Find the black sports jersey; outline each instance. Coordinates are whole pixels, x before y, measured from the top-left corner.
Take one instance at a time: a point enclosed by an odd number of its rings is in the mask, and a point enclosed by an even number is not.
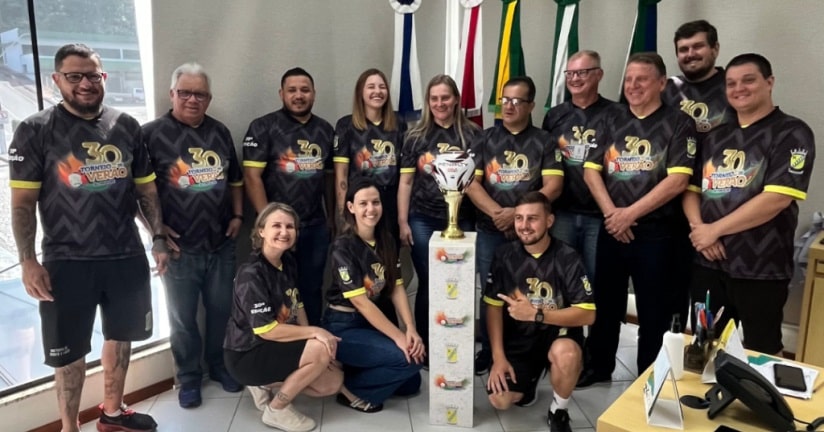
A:
[[[163,214],[163,222],[181,236],[174,241],[184,250],[199,252],[210,252],[218,249],[229,238],[224,234],[233,216],[233,211],[230,186],[240,187],[243,179],[230,132],[222,123],[207,115],[197,129],[178,121],[169,112],[159,118],[143,126],[143,136],[153,166],[158,178],[157,187]]]
[[[521,196],[526,192],[539,190],[543,185],[543,176],[564,175],[561,152],[552,141],[548,132],[530,125],[522,131],[514,134],[501,125],[497,125],[483,131],[473,142],[472,146],[476,167],[475,175],[481,177],[483,186],[490,197],[502,207],[514,207]],[[498,231],[491,218],[482,212],[478,212],[478,229],[488,232]]]
[[[331,260],[333,277],[331,285],[326,293],[327,302],[331,305],[354,307],[349,299],[356,296],[364,295],[375,302],[383,289],[393,289],[395,285],[403,283],[402,278],[388,284],[384,277],[385,269],[374,248],[359,237],[351,234],[346,234],[336,238],[332,246]],[[400,260],[396,264],[400,276]]]
[[[669,78],[666,85],[665,91],[662,95],[662,99],[665,104],[685,112],[695,120],[697,133],[705,133],[722,124],[730,121],[732,109],[729,105],[726,98],[725,73],[723,69],[719,67],[714,75],[708,79],[701,82],[689,82],[682,76],[674,76]]]
[[[419,139],[407,138],[402,149],[400,170],[402,174],[408,173],[414,174],[414,178],[410,203],[410,211],[434,218],[447,220],[447,206],[439,187],[432,174],[432,163],[437,156],[448,151],[459,151],[464,150],[456,128],[454,124],[448,128],[443,128],[435,124],[429,134]],[[474,207],[469,199],[465,198],[462,201],[459,213],[462,219],[475,214]],[[480,130],[472,128],[464,129],[465,146],[469,147]]]
[[[137,197],[135,185],[151,182],[155,179],[142,138],[140,126],[137,121],[128,115],[105,106],[97,117],[87,120],[74,116],[60,104],[30,116],[19,125],[9,149],[10,175],[10,187],[24,189],[39,189],[38,205],[44,234],[42,243],[43,261],[67,259],[76,260],[129,257],[145,254],[134,219],[137,211]]]
[[[663,104],[658,110],[643,118],[636,117],[627,106],[622,106],[615,116],[610,119],[604,133],[597,140],[597,147],[590,150],[584,167],[601,171],[608,194],[617,207],[628,207],[648,193],[669,174],[686,174],[691,176],[693,172],[697,147],[694,121],[684,113]],[[681,200],[679,196],[639,219],[638,222],[658,220],[675,216],[681,213]]]
[[[771,220],[757,227],[721,238],[725,248],[727,259],[715,262],[706,261],[699,253],[696,258],[701,265],[722,270],[735,278],[754,279],[790,279],[793,275],[793,237],[797,225],[798,207],[795,200],[805,200],[815,157],[815,145],[812,130],[802,121],[777,109],[746,128],[731,122],[714,129],[705,136],[698,160],[701,168],[697,169],[691,180],[690,190],[701,194],[701,216],[704,223],[711,223],[729,214],[761,192],[776,192],[796,199]]]
[[[580,256],[573,248],[560,241],[552,239],[548,248],[537,257],[527,252],[519,240],[503,244],[496,252],[482,301],[491,306],[503,307],[506,303],[496,296],[503,293],[510,297],[524,297],[537,308],[551,311],[573,306],[593,311],[595,307],[591,284],[585,273]],[[517,321],[504,312],[504,326],[503,339],[506,347],[514,347],[530,343],[529,337],[550,327],[550,325],[531,322]]]
[[[602,133],[605,126],[605,119],[615,114],[618,104],[599,95],[597,101],[586,108],[582,109],[574,105],[570,100],[552,108],[546,115],[541,128],[550,133],[552,142],[556,144],[563,156],[564,178],[563,192],[553,205],[556,209],[591,215],[601,215],[601,210],[592,196],[583,178],[583,166],[590,148],[594,147],[598,136]]]
[[[348,164],[349,168],[349,180],[358,175],[366,175],[374,179],[378,186],[397,188],[399,176],[399,159],[403,137],[406,128],[404,122],[398,122],[396,129],[392,131],[384,130],[382,124],[375,124],[367,120],[367,126],[365,130],[359,130],[354,127],[351,114],[340,118],[335,127],[334,150],[334,162]]]
[[[282,109],[251,121],[243,143],[244,166],[264,169],[262,176],[268,202],[283,202],[293,207],[299,216],[301,226],[310,226],[320,224],[326,220],[324,200],[325,190],[325,177],[324,170],[332,170],[332,146],[334,131],[329,123],[313,114],[306,123],[299,122]]]
[[[297,276],[297,266],[290,252],[283,254],[281,269],[274,266],[258,251],[254,251],[246,262],[240,266],[235,279],[232,310],[226,329],[224,348],[235,351],[247,351],[262,343],[263,339],[259,335],[270,331],[280,324],[297,324],[297,314],[299,309],[303,307],[296,284]]]

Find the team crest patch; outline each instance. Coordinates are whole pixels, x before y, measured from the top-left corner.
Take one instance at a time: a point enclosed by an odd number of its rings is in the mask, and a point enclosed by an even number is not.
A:
[[[793,174],[802,174],[804,169],[806,160],[807,150],[803,149],[793,149],[791,151],[789,168],[789,172]]]
[[[687,156],[691,158],[694,158],[696,154],[697,150],[697,142],[696,138],[692,137],[688,137],[687,140]]]
[[[348,268],[347,266],[342,266],[338,268],[338,272],[340,276],[343,283],[348,284],[352,282],[351,279]]]
[[[583,284],[583,287],[588,296],[592,294],[592,289],[591,284],[587,276],[586,275],[581,277],[581,280]]]
[[[561,150],[560,149],[556,149],[555,152],[555,158],[556,162],[562,162],[563,158],[563,154]]]

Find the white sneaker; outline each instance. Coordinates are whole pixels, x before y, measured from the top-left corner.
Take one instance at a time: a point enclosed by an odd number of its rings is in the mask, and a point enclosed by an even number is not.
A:
[[[268,406],[273,398],[272,392],[268,389],[263,387],[255,386],[246,386],[251,395],[253,399],[254,404],[259,411],[264,411],[266,406]]]
[[[313,430],[316,426],[315,421],[296,410],[292,404],[290,404],[279,410],[273,409],[267,405],[264,410],[262,417],[262,422],[267,425],[288,432],[307,432]]]

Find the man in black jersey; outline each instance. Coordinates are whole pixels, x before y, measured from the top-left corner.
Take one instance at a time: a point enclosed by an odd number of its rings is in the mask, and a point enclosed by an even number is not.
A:
[[[626,315],[628,282],[632,279],[639,325],[637,370],[642,373],[655,359],[676,307],[686,298],[686,288],[670,283],[675,261],[673,242],[680,211],[680,198],[693,171],[696,147],[695,123],[687,114],[662,104],[661,97],[666,81],[665,66],[660,56],[654,53],[638,53],[631,56],[626,67],[624,83],[624,93],[629,105],[624,107],[611,118],[604,134],[596,140],[597,147],[589,151],[583,176],[604,216],[604,225],[598,239],[595,277],[597,316],[587,341],[587,365],[578,386],[609,380],[614,369],[621,323]]]
[[[699,133],[704,133],[725,122],[729,108],[725,95],[724,69],[715,66],[720,47],[716,28],[703,19],[682,24],[675,33],[674,40],[677,59],[682,75],[669,77],[665,92],[662,96],[664,103],[689,114],[696,121],[696,128]]]
[[[798,208],[796,201],[806,199],[816,148],[812,131],[804,122],[783,112],[773,103],[771,94],[775,81],[769,61],[759,54],[743,54],[733,58],[727,66],[725,77],[727,99],[736,112],[736,120],[713,129],[705,138],[698,159],[699,167],[693,176],[683,204],[692,229],[689,237],[698,254],[694,268],[693,291],[711,292],[710,311],[715,313],[721,306],[725,307],[724,319],[740,320],[744,329],[744,347],[771,354],[780,354],[783,349],[781,327],[789,282],[793,274],[793,236],[797,226]],[[721,323],[715,328],[720,331],[723,327]]]
[[[501,101],[503,113],[503,122],[485,130],[473,139],[472,148],[475,159],[475,179],[467,189],[467,194],[479,211],[477,225],[477,272],[480,277],[482,292],[485,288],[487,277],[496,248],[507,240],[506,234],[513,238],[514,207],[519,197],[527,192],[539,190],[551,200],[558,198],[563,186],[563,168],[561,154],[547,132],[531,125],[531,113],[534,107],[535,87],[531,77],[514,77],[504,85]],[[491,356],[485,334],[485,315],[481,303],[481,348],[475,360],[475,373],[481,375],[489,366]]]
[[[310,325],[318,325],[321,317],[323,276],[330,239],[329,226],[334,220],[332,162],[334,130],[328,122],[312,113],[315,96],[314,80],[303,68],[293,68],[283,74],[279,94],[283,104],[283,108],[252,121],[244,139],[243,148],[244,183],[247,196],[258,213],[270,202],[286,203],[296,210],[300,219],[300,235],[297,242],[298,284]]]
[[[159,275],[165,273],[168,252],[153,171],[143,141],[140,127],[136,119],[102,104],[106,77],[99,54],[83,44],[69,44],[60,48],[55,55],[53,80],[63,98],[59,104],[31,116],[20,124],[9,150],[13,229],[21,263],[23,283],[28,294],[39,301],[43,343],[47,365],[55,368],[56,390],[63,432],[79,432],[78,415],[86,369],[85,356],[90,350],[96,311],[100,307],[104,340],[101,356],[105,385],[97,431],[152,431],[158,426],[150,416],[134,412],[123,405],[123,395],[132,342],[151,337],[152,325],[150,270],[134,219],[137,212],[141,212],[154,234],[152,251]],[[35,212],[38,208],[43,229],[42,264],[38,261],[34,244],[37,222]]]
[[[570,431],[567,406],[581,370],[582,358],[582,326],[590,324],[595,320],[595,308],[590,284],[579,255],[572,247],[551,237],[549,231],[554,219],[550,203],[546,196],[534,190],[522,196],[514,210],[514,228],[519,240],[504,244],[497,251],[483,299],[486,304],[488,331],[493,359],[487,385],[490,403],[497,409],[505,410],[513,405],[530,406],[536,402],[538,381],[549,360],[553,397],[548,414],[548,421],[551,431]]]
[[[729,117],[731,111],[725,94],[724,69],[715,65],[720,47],[716,28],[703,19],[682,24],[675,32],[674,41],[676,55],[682,75],[669,77],[665,91],[662,97],[665,104],[685,112],[695,120],[699,147],[705,134],[713,128],[725,123]],[[679,216],[681,220],[677,228],[679,232],[674,240],[677,245],[676,252],[679,256],[676,260],[680,265],[675,268],[671,282],[688,287],[684,292],[688,297],[679,302],[676,311],[681,315],[680,322],[685,323],[690,303],[703,300],[706,290],[696,286],[695,292],[690,292],[692,268],[695,252],[688,239],[689,225],[685,218]],[[695,315],[690,315],[691,328],[695,329]]]
[[[616,103],[601,96],[598,92],[598,86],[603,76],[603,71],[600,66],[600,55],[594,51],[584,50],[572,55],[567,62],[567,68],[564,72],[566,79],[566,85],[572,99],[552,108],[545,116],[542,128],[550,133],[553,142],[557,143],[563,157],[564,177],[563,191],[560,196],[553,204],[555,211],[555,221],[552,226],[552,236],[565,242],[577,250],[582,256],[588,276],[594,279],[597,238],[603,219],[601,212],[584,181],[583,174],[583,165],[590,148],[594,147],[596,139],[603,130],[605,119],[609,117],[616,107]]]
[[[205,114],[211,101],[210,80],[204,69],[196,63],[186,63],[173,71],[170,92],[172,110],[143,127],[144,139],[158,180],[157,185],[170,247],[174,253],[167,272],[162,278],[165,287],[171,331],[170,342],[180,389],[177,397],[182,408],[198,407],[202,401],[200,392],[203,373],[201,366],[201,351],[212,380],[220,382],[226,391],[235,392],[243,389],[225,369],[223,358],[223,338],[231,310],[233,281],[235,273],[235,239],[242,224],[243,197],[242,174],[229,130],[220,122]],[[205,313],[205,336],[201,338],[197,320],[198,299],[202,297]]]

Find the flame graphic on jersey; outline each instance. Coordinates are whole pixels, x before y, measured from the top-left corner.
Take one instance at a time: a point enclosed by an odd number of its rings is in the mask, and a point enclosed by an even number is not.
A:
[[[569,148],[569,143],[566,139],[562,134],[559,138],[558,142],[558,146],[562,153],[565,159],[569,159],[571,155],[568,146]]]
[[[431,163],[436,159],[429,151],[419,157],[418,162],[418,170],[426,173],[431,174],[433,170]]]
[[[499,173],[502,167],[497,160],[492,160],[485,168],[485,175],[489,182],[494,185],[501,183],[501,177]]]
[[[356,154],[355,159],[356,165],[360,167],[361,170],[366,171],[371,170],[374,166],[371,160],[372,156],[371,152],[370,152],[364,147]]]
[[[374,281],[368,276],[364,277],[364,287],[367,292],[367,297],[369,298],[373,298],[375,294],[372,289],[374,285]]]
[[[190,166],[178,158],[173,165],[170,166],[169,171],[169,182],[175,187],[185,188],[194,184],[195,180],[188,175],[190,168]]]
[[[744,189],[751,185],[761,169],[759,164],[745,169],[737,170],[721,171],[709,159],[705,164],[702,170],[702,182],[701,189],[704,196],[711,199],[722,197],[735,189]]]
[[[295,154],[290,147],[287,152],[280,156],[280,160],[279,163],[281,170],[288,173],[292,173],[300,171],[300,167],[296,160],[297,158]]]
[[[85,165],[73,155],[70,154],[65,161],[58,162],[58,172],[60,180],[65,184],[75,188],[79,187],[79,186],[88,184],[88,178],[81,172],[81,168]]]
[[[276,318],[276,320],[280,323],[288,323],[290,319],[291,315],[291,309],[284,305],[282,305],[280,310]]]

